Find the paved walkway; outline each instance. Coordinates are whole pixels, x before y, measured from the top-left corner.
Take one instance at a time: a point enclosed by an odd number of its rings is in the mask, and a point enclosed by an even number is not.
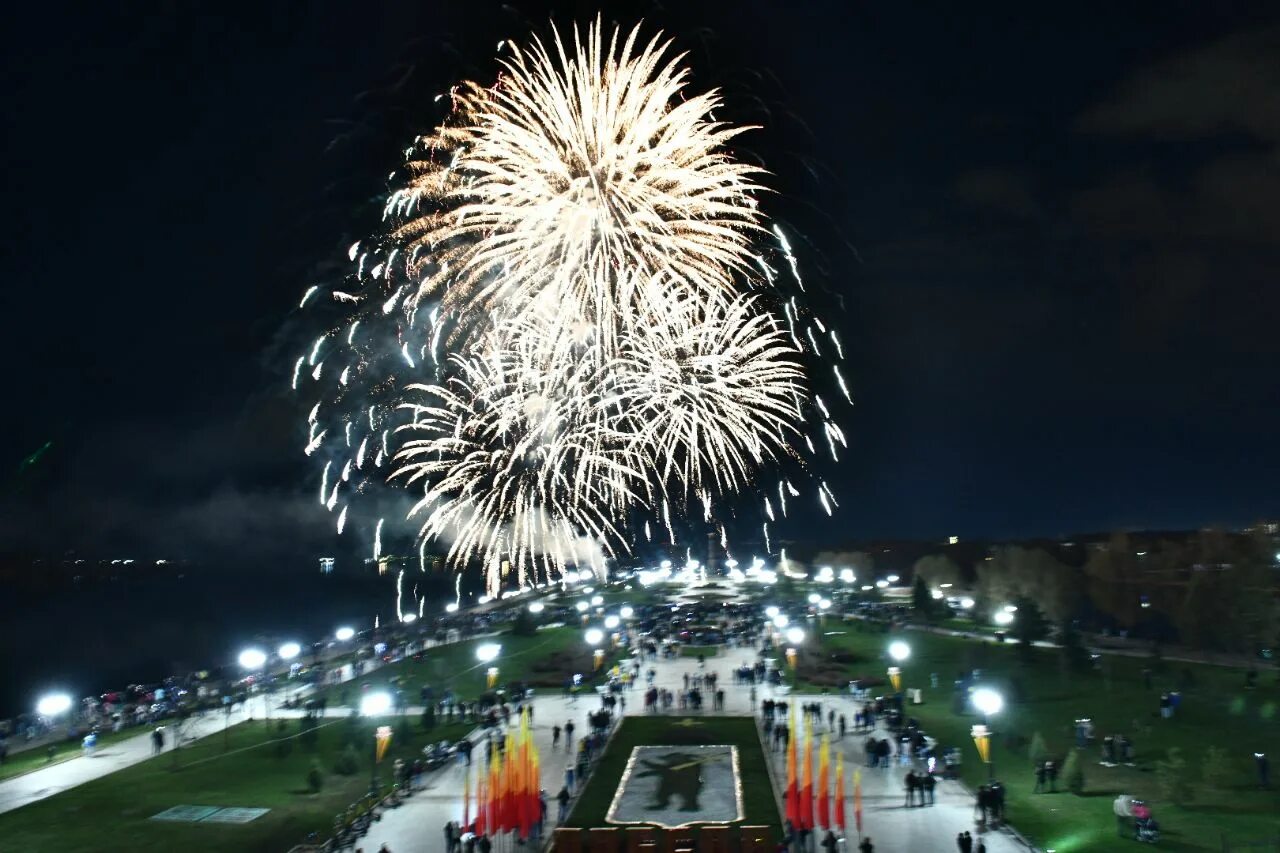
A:
[[[980,833],[973,819],[973,797],[957,782],[941,782],[935,792],[936,806],[905,808],[903,780],[908,767],[867,770],[863,747],[866,736],[851,733],[843,740],[832,744],[845,752],[848,820],[852,821],[852,783],[854,767],[863,768],[864,831],[872,838],[878,853],[954,853],[956,833],[967,830],[985,841],[988,853],[1013,853],[1026,849],[1007,832]],[[359,844],[365,851],[376,851],[385,843],[393,853],[432,853],[443,849],[443,827],[447,821],[462,821],[463,767],[454,765],[427,776],[426,787],[397,808],[387,812]],[[587,731],[586,715],[600,706],[594,698],[584,696],[575,703],[558,696],[536,697],[533,734],[542,759],[542,788],[548,793],[548,833],[555,827],[556,805],[554,798],[563,783],[567,751],[551,749],[552,727],[572,718],[579,733]],[[727,700],[724,715],[747,715],[756,712],[748,687],[732,684],[732,669],[755,659],[753,650],[729,650],[708,660],[705,671],[718,673]],[[646,665],[657,670],[657,685],[677,692],[683,685],[683,674],[699,671],[695,659],[680,658]],[[845,697],[790,695],[783,697],[787,702],[821,702],[824,708],[844,713],[852,725],[855,704]],[[644,715],[641,686],[626,694],[626,714]],[[779,778],[785,778],[785,753],[772,755]],[[764,687],[757,689],[757,702],[774,695]],[[851,837],[847,850],[856,849],[857,837]]]

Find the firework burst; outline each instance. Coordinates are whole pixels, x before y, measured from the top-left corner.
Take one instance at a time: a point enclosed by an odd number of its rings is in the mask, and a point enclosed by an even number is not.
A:
[[[780,263],[763,244],[772,238],[757,205],[759,171],[734,159],[727,146],[744,128],[713,120],[718,93],[689,93],[687,71],[660,36],[641,43],[638,30],[608,35],[597,25],[511,49],[494,84],[463,83],[452,91],[449,118],[406,150],[405,179],[387,198],[383,239],[350,247],[353,274],[330,294],[340,317],[293,365],[293,382],[321,389],[309,416],[306,450],[326,460],[319,499],[345,523],[351,496],[389,478],[419,496],[411,513],[422,541],[443,543],[453,567],[482,564],[491,593],[509,570],[521,584],[552,578],[569,567],[600,569],[604,560],[629,550],[634,526],[660,524],[674,540],[672,518],[699,502],[708,521],[718,500],[744,491],[759,468],[814,444],[803,356],[822,352],[801,307],[773,289],[781,262],[798,274],[795,258],[779,230]],[[845,441],[823,405],[816,437]],[[835,499],[824,486],[816,496],[825,508]],[[310,288],[301,303],[320,303]]]

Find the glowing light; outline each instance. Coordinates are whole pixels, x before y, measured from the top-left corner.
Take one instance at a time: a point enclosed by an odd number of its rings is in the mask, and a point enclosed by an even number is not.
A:
[[[880,589],[884,589],[888,587],[890,582],[884,579],[876,580],[875,584],[876,588]]]
[[[961,608],[966,609],[972,609],[975,605],[975,600],[970,597],[963,597],[959,603]]]
[[[60,693],[47,695],[39,699],[36,705],[36,710],[39,715],[47,717],[54,717],[66,712],[72,707],[72,700],[70,695]]]
[[[591,598],[591,605],[595,606],[599,606],[603,605],[604,601],[603,597],[599,595],[596,595]]]
[[[476,656],[479,661],[483,663],[488,663],[497,658],[501,651],[501,645],[493,643],[480,644],[476,649]]]
[[[380,716],[387,714],[392,709],[392,697],[386,692],[378,691],[363,696],[360,703],[360,714],[367,717]]]
[[[535,614],[545,611],[545,605],[541,602],[531,602],[528,606],[528,612]]]
[[[417,614],[410,612],[406,612],[402,614],[401,619],[402,623],[409,624],[416,622],[417,618]]]
[[[891,584],[899,582],[899,576],[895,574],[892,574],[887,576],[886,580]]]
[[[910,645],[903,641],[895,641],[889,644],[888,651],[890,657],[899,662],[906,660],[911,654]]]
[[[765,613],[768,618],[773,619],[777,617],[780,612],[780,608],[776,606],[769,606],[765,608]]]
[[[805,638],[805,632],[801,629],[797,627],[793,627],[786,630],[785,635],[787,642],[794,646],[802,644]]]
[[[247,670],[257,670],[262,668],[266,664],[267,656],[262,650],[252,648],[244,650],[239,654],[238,661],[241,667]]]
[[[595,628],[591,628],[584,632],[584,639],[587,644],[593,646],[598,646],[603,642],[604,634],[602,630]]]
[[[277,652],[278,656],[283,660],[287,661],[296,658],[301,652],[301,645],[295,642],[286,642],[280,646]]]
[[[604,623],[605,628],[611,630],[616,629],[620,624],[620,618],[614,615],[610,615],[605,618]]]
[[[580,601],[575,604],[575,608],[581,613],[585,613],[589,609],[590,605],[585,601]]]
[[[458,611],[460,606],[457,602],[448,602],[445,607],[445,611],[448,613],[454,613]]]
[[[846,569],[848,568],[840,570],[840,580],[846,583],[852,583],[856,581],[856,577],[852,569]]]
[[[781,629],[786,627],[789,623],[789,616],[780,613],[772,618],[773,623],[776,627]]]
[[[994,614],[993,619],[996,624],[1003,625],[1009,625],[1014,621],[1014,617],[1013,613],[1006,611],[1000,611]]]
[[[1004,700],[1000,693],[990,688],[983,687],[974,690],[971,695],[974,707],[985,716],[992,716],[999,713],[1003,709]]]
[[[625,605],[620,608],[619,614],[624,619],[631,619],[634,615],[634,610],[631,606]]]
[[[350,640],[356,635],[354,629],[350,627],[339,627],[335,633],[335,638],[342,643]]]

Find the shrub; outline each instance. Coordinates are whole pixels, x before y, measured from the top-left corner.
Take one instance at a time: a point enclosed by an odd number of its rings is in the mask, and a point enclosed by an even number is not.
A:
[[[1061,773],[1065,787],[1073,794],[1079,795],[1083,793],[1085,786],[1084,763],[1080,756],[1079,748],[1072,748],[1067,756]]]
[[[535,620],[531,613],[525,608],[521,608],[518,613],[511,627],[511,633],[516,636],[532,636],[536,634],[537,629],[537,625]]]
[[[1037,730],[1032,737],[1028,750],[1028,757],[1033,768],[1037,768],[1045,761],[1049,758],[1049,751],[1046,743],[1041,734]]]
[[[307,774],[307,782],[308,790],[312,793],[319,793],[323,787],[324,777],[322,768],[318,760],[313,759]]]
[[[426,731],[430,731],[436,727],[436,717],[435,710],[433,705],[427,705],[423,712],[421,719],[422,728]]]
[[[1192,790],[1186,763],[1181,753],[1181,749],[1175,747],[1168,750],[1166,760],[1156,761],[1156,774],[1160,792],[1165,799],[1176,805],[1181,805],[1191,800]]]
[[[359,759],[354,744],[348,743],[339,756],[335,764],[335,772],[341,775],[348,776],[355,775],[358,771]]]
[[[1218,747],[1209,747],[1205,754],[1202,766],[1202,787],[1205,792],[1221,791],[1227,788],[1233,779],[1233,775],[1226,748]]]
[[[309,751],[314,750],[318,740],[317,719],[309,714],[300,719],[300,728],[299,741],[302,746]]]

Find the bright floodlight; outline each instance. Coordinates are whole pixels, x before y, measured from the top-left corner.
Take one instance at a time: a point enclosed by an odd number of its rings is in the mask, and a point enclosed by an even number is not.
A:
[[[995,622],[1000,625],[1008,625],[1012,623],[1014,619],[1014,614],[1007,611],[999,611],[993,617]]]
[[[857,579],[852,569],[846,569],[841,569],[840,578],[843,582],[852,583]]]
[[[882,579],[876,581],[875,586],[881,589],[887,588],[889,585],[889,581]]]
[[[417,614],[411,612],[401,615],[401,621],[405,624],[411,624],[417,620]]]
[[[823,610],[830,609],[832,602],[829,600],[824,598],[819,601],[818,604],[819,609]]]
[[[978,688],[972,694],[972,700],[975,707],[985,716],[992,716],[999,713],[1003,707],[1003,698],[999,693],[990,688]]]
[[[664,569],[670,569],[672,565],[671,560],[665,559],[660,562],[660,567]]]
[[[278,652],[279,657],[283,660],[291,660],[297,657],[301,651],[301,646],[295,642],[286,642],[279,647]]]
[[[246,649],[240,653],[238,660],[241,667],[247,670],[256,670],[262,668],[265,664],[267,660],[266,654],[258,649]]]
[[[335,638],[339,641],[345,642],[352,639],[355,635],[354,629],[350,627],[341,627],[335,631]]]
[[[488,643],[480,645],[476,649],[476,658],[483,663],[488,663],[494,660],[499,654],[501,650],[501,645],[492,643]]]
[[[772,619],[778,616],[780,612],[780,608],[776,606],[770,606],[765,609],[765,615]]]
[[[453,613],[459,611],[459,604],[456,602],[451,602],[446,605],[445,610],[448,613]]]
[[[540,613],[544,611],[545,605],[541,602],[533,602],[528,605],[528,611],[531,613]]]
[[[603,631],[597,628],[591,628],[584,632],[584,638],[587,644],[593,646],[598,646],[603,642],[604,636]]]
[[[789,617],[785,614],[780,613],[773,618],[773,622],[776,627],[780,629],[785,628],[789,622]]]
[[[808,597],[808,602],[812,604],[817,604],[821,598],[820,594],[815,593],[811,593]]]
[[[621,617],[625,619],[629,619],[633,617],[634,613],[634,609],[630,606],[624,606],[620,608],[619,613]]]
[[[50,694],[39,699],[36,707],[37,713],[42,716],[51,717],[64,713],[72,707],[72,698],[66,694]]]
[[[909,645],[906,642],[898,640],[891,643],[888,648],[889,655],[896,661],[900,662],[905,660],[910,656],[911,650]]]
[[[805,634],[803,630],[797,627],[794,627],[787,630],[785,635],[788,642],[793,645],[798,645],[802,644],[805,638]]]
[[[599,606],[603,605],[604,600],[601,595],[594,595],[591,600],[591,605],[595,606]]]
[[[392,707],[392,699],[389,693],[379,691],[366,695],[361,699],[360,712],[362,716],[378,716],[386,714]]]
[[[1016,605],[1009,604],[1004,606],[1004,611],[1010,613],[1015,613],[1018,609]]]
[[[585,601],[580,601],[575,604],[576,609],[580,612],[586,612],[589,608],[590,605]]]
[[[610,615],[605,618],[604,622],[605,628],[611,630],[617,628],[620,623],[620,618],[615,615]]]
[[[960,604],[961,608],[966,609],[972,609],[975,605],[975,600],[969,597],[965,597],[961,599]]]
[[[899,580],[899,576],[895,575],[890,575],[886,578],[889,583],[897,583]]]

